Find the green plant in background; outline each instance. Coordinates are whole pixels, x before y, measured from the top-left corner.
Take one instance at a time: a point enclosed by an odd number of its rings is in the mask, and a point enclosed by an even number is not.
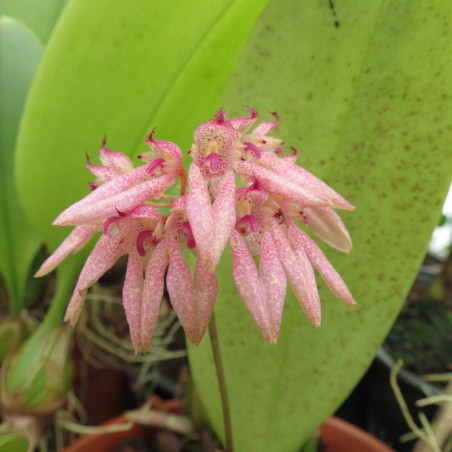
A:
[[[33,283],[32,274],[33,261],[43,241],[28,220],[18,199],[14,177],[14,152],[21,115],[30,85],[42,54],[45,42],[58,16],[59,8],[48,9],[52,2],[42,2],[38,20],[32,12],[30,2],[11,2],[1,0],[0,5],[0,171],[0,273],[5,287],[2,291],[1,308],[10,314],[0,320],[0,361],[2,365],[0,388],[0,406],[4,427],[25,433],[30,440],[18,435],[5,435],[0,438],[0,450],[33,450],[41,436],[46,422],[64,401],[70,385],[69,363],[68,359],[70,331],[60,325],[66,302],[67,286],[67,276],[73,285],[72,271],[63,270],[58,282],[52,306],[41,324],[31,336],[37,322],[29,316],[25,310],[31,302],[35,303],[41,287]]]
[[[29,445],[29,441],[26,436],[17,434],[6,434],[4,435],[0,435],[0,452],[27,452]]]
[[[357,1],[252,1],[197,2],[195,6],[182,1],[167,3],[140,0],[135,2],[75,0],[69,3],[47,46],[24,113],[17,149],[17,186],[24,209],[50,250],[54,248],[66,232],[51,228],[50,223],[63,208],[80,198],[86,175],[80,163],[86,150],[92,154],[106,134],[110,145],[133,156],[144,150],[144,137],[156,125],[160,137],[168,137],[187,151],[193,128],[223,106],[236,115],[241,104],[250,104],[261,112],[277,110],[284,120],[278,133],[289,144],[301,146],[300,163],[325,180],[357,206],[357,213],[344,219],[354,240],[354,252],[346,259],[340,259],[332,252],[326,254],[346,279],[358,305],[351,313],[341,307],[322,287],[323,319],[321,328],[315,329],[302,317],[292,296],[287,296],[280,337],[275,347],[267,344],[255,329],[231,282],[231,261],[223,258],[217,271],[219,282],[216,315],[229,395],[236,450],[295,450],[342,401],[369,364],[394,319],[420,263],[450,181],[452,131],[447,119],[451,114],[451,64],[452,38],[449,23],[452,7],[446,0],[414,2],[375,1],[370,4]],[[221,409],[208,341],[204,339],[198,348],[190,348],[190,363],[199,395],[213,428],[223,437]],[[81,259],[74,259],[65,271],[66,292]]]

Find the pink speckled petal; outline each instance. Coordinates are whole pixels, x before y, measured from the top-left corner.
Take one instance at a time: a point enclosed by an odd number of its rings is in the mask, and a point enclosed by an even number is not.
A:
[[[215,264],[213,255],[214,233],[214,215],[206,183],[198,167],[193,163],[189,170],[189,191],[187,197],[186,211],[195,240],[200,258],[206,269],[210,271],[215,268]]]
[[[175,177],[172,175],[164,175],[147,181],[121,192],[114,194],[108,194],[98,199],[92,200],[88,199],[108,184],[104,184],[80,201],[67,209],[54,221],[53,225],[75,225],[98,221],[112,216],[116,216],[119,212],[126,212],[133,209],[148,199],[153,198],[157,199],[174,183]]]
[[[321,306],[313,269],[302,248],[293,251],[286,237],[277,223],[273,221],[271,231],[280,261],[290,282],[295,295],[300,303],[308,318],[314,326],[319,326],[321,322]]]
[[[236,223],[235,198],[235,177],[233,171],[231,170],[226,173],[219,192],[213,204],[214,232],[214,238],[212,252],[212,267],[206,267],[210,272],[214,271],[228,242],[231,233]]]
[[[293,222],[288,223],[289,239],[293,247],[303,249],[307,255],[311,263],[318,271],[333,293],[347,304],[351,306],[355,305],[355,300],[344,282],[340,276],[315,242],[304,232],[298,228]]]
[[[285,196],[288,200],[299,203],[304,206],[331,206],[332,202],[329,198],[325,197],[321,194],[294,183],[282,175],[278,174],[271,170],[260,166],[250,161],[243,161],[237,164],[237,170],[241,176],[247,179],[256,179],[258,184],[259,188],[268,192]]]
[[[320,195],[322,199],[331,199],[331,207],[353,211],[356,208],[334,190],[321,180],[308,171],[284,158],[279,158],[274,154],[268,153],[264,153],[260,162],[268,168],[289,179],[296,184],[303,187],[307,190],[314,192]]]
[[[133,243],[130,248],[123,290],[123,303],[126,316],[129,327],[132,343],[134,347],[135,353],[139,352],[141,345],[141,337],[140,333],[141,323],[141,309],[143,289],[144,280],[143,275],[143,264],[137,251],[135,244]]]
[[[172,142],[164,140],[154,140],[153,136],[155,131],[155,129],[147,136],[146,143],[155,151],[160,152],[168,156],[174,158],[181,165],[183,157],[180,149],[177,145]]]
[[[255,263],[246,246],[240,234],[234,230],[231,235],[230,241],[233,261],[233,277],[238,291],[240,295],[266,340],[273,344],[276,340],[272,326],[271,314],[267,302],[264,286],[259,276]]]
[[[279,115],[275,112],[271,113],[275,117],[275,121],[268,121],[260,123],[254,130],[252,134],[253,136],[257,137],[261,137],[266,135],[273,130],[279,125],[280,120]]]
[[[257,112],[255,109],[248,107],[249,113],[249,117],[242,117],[231,119],[230,122],[233,127],[241,133],[243,133],[250,129],[255,122],[258,118]]]
[[[330,208],[311,208],[307,207],[303,209],[308,221],[308,226],[313,232],[317,236],[329,245],[337,249],[338,250],[348,254],[352,248],[352,243],[351,238],[344,224],[338,214]]]
[[[117,173],[116,172],[113,168],[106,166],[102,166],[92,165],[87,159],[86,167],[97,179],[105,183],[117,177]]]
[[[187,202],[187,196],[185,195],[176,199],[172,207],[172,211],[182,210],[186,210]]]
[[[102,235],[89,256],[81,272],[65,315],[65,321],[69,320],[73,326],[76,323],[82,308],[87,290],[108,270],[112,267],[119,257],[128,251],[129,244],[127,240],[124,240],[123,234],[120,233],[112,238],[106,235]]]
[[[214,273],[208,272],[198,259],[196,264],[194,276],[194,289],[195,311],[195,332],[192,341],[194,345],[198,345],[202,338],[206,330],[214,308],[218,287],[217,279]]]
[[[53,253],[46,260],[41,266],[34,276],[37,277],[41,277],[55,269],[69,254],[78,252],[89,240],[95,233],[102,230],[102,224],[90,224],[88,225],[83,225],[75,227],[73,230]]]
[[[146,165],[139,167],[132,171],[117,177],[112,180],[101,185],[85,197],[72,205],[60,214],[54,222],[53,225],[71,225],[70,220],[77,216],[77,214],[90,206],[106,200],[129,189],[139,183],[149,179],[149,177],[146,173]]]
[[[99,156],[100,160],[103,165],[108,166],[112,168],[119,173],[124,173],[132,171],[134,169],[133,164],[131,160],[127,155],[120,152],[113,151],[108,148],[104,143],[99,152]]]
[[[193,283],[189,268],[178,242],[172,237],[168,237],[169,247],[169,262],[166,280],[167,288],[171,304],[172,305],[187,336],[195,345],[199,340],[196,329],[196,320],[194,290]]]
[[[267,304],[271,315],[272,333],[275,342],[278,337],[286,292],[287,280],[283,267],[279,260],[276,248],[270,233],[265,230],[261,245],[259,272],[264,285],[267,300]]]
[[[143,290],[141,306],[139,349],[146,353],[150,345],[158,318],[160,304],[164,293],[164,277],[168,262],[168,245],[166,240],[162,240],[155,248],[152,254],[146,269]]]
[[[157,219],[161,219],[162,217],[161,213],[154,207],[149,205],[144,204],[138,206],[131,211],[127,211],[127,217],[130,218],[144,218]]]

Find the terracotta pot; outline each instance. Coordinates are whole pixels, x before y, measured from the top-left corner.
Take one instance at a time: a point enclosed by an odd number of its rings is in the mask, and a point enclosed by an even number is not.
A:
[[[325,447],[324,452],[393,452],[395,451],[362,430],[338,418],[330,417],[320,429],[320,436]],[[111,452],[115,445],[127,439],[136,438],[145,438],[146,434],[145,428],[136,424],[132,429],[126,432],[122,432],[99,435],[88,435],[80,438],[71,445],[64,449],[64,452],[84,452],[88,451],[105,452]],[[120,416],[103,425],[108,425],[127,422],[126,416]]]
[[[330,417],[323,425],[320,430],[320,435],[325,447],[325,452],[393,452],[395,451],[364,431],[347,422],[335,417]]]
[[[116,445],[128,439],[137,438],[145,438],[146,429],[136,423],[130,430],[122,432],[108,433],[104,434],[86,435],[79,438],[73,443],[65,448],[63,452],[85,452],[89,451],[102,452],[111,452]],[[106,426],[115,424],[128,423],[128,419],[123,415],[117,417],[106,423],[102,424]]]

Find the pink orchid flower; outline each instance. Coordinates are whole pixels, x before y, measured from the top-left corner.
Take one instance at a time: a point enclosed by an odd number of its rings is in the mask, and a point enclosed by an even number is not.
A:
[[[222,109],[210,120],[198,127],[194,135],[194,143],[190,152],[194,160],[189,172],[189,191],[187,197],[187,214],[198,245],[199,258],[208,270],[214,270],[229,238],[233,257],[233,276],[239,292],[265,338],[270,342],[275,342],[278,336],[288,277],[294,292],[310,321],[316,326],[320,325],[321,315],[320,302],[313,267],[317,269],[334,293],[349,305],[355,303],[345,284],[318,247],[294,222],[299,221],[325,242],[339,250],[348,253],[352,246],[349,234],[334,208],[354,210],[353,206],[331,188],[306,170],[295,164],[299,152],[294,149],[293,155],[286,155],[283,150],[283,141],[266,135],[279,125],[279,116],[275,113],[275,121],[261,122],[251,134],[246,134],[258,118],[256,110],[250,109],[250,116],[229,120]],[[238,174],[243,184],[249,184],[234,193],[235,179],[234,174]],[[229,220],[233,202],[235,205],[235,227]],[[259,271],[254,263],[253,256],[259,256]]]
[[[153,131],[147,138],[150,151],[139,156],[143,164],[135,168],[127,155],[109,150],[104,142],[99,152],[101,166],[92,165],[87,159],[87,167],[97,179],[90,184],[91,193],[71,206],[58,216],[53,224],[77,226],[43,264],[35,276],[41,276],[51,271],[70,254],[82,248],[94,234],[101,233],[100,238],[85,263],[64,317],[74,325],[80,314],[88,289],[124,254],[129,255],[123,290],[123,303],[135,352],[146,351],[151,342],[165,285],[172,305],[188,338],[196,345],[201,341],[213,312],[218,286],[214,272],[226,246],[230,244],[233,260],[233,277],[239,293],[266,340],[272,343],[277,341],[288,280],[305,313],[314,325],[320,325],[321,310],[314,272],[315,267],[335,295],[351,306],[355,303],[346,285],[316,244],[302,228],[307,229],[334,248],[347,253],[351,250],[351,239],[335,209],[354,210],[353,206],[326,184],[295,163],[299,153],[285,154],[282,140],[267,135],[279,125],[279,118],[261,123],[248,133],[258,118],[256,110],[250,109],[250,115],[229,120],[223,110],[196,129],[190,153],[193,158],[188,177],[189,189],[185,196],[186,178],[180,149],[172,142],[153,139]],[[182,252],[186,247],[197,258],[193,276]],[[177,182],[181,178],[180,197],[176,199],[165,192]],[[169,214],[160,212],[159,208],[171,208]]]

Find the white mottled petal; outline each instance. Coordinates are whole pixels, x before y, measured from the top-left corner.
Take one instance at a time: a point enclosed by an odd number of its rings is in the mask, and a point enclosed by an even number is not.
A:
[[[321,309],[319,296],[313,269],[307,257],[302,249],[297,249],[295,253],[292,249],[286,237],[276,222],[273,222],[271,231],[278,254],[287,276],[291,284],[293,291],[311,323],[316,326],[319,326],[321,322]]]
[[[120,152],[110,150],[105,145],[100,148],[99,155],[100,160],[103,165],[109,166],[115,170],[119,173],[124,173],[132,171],[134,169],[133,164],[131,160],[127,155]]]
[[[349,305],[353,306],[355,302],[352,295],[344,282],[340,276],[315,242],[304,232],[293,223],[288,223],[289,238],[293,247],[303,249],[307,255],[311,263],[319,272],[321,276],[335,295]]]
[[[228,242],[231,233],[236,223],[235,198],[235,177],[233,171],[229,170],[226,174],[223,180],[221,188],[213,204],[214,232],[214,236],[212,252],[212,264],[210,268],[206,268],[211,272],[214,271]]]
[[[93,202],[86,202],[90,195],[67,209],[55,220],[53,224],[62,226],[65,225],[76,225],[98,221],[110,217],[118,215],[118,212],[127,212],[141,204],[149,198],[153,198],[158,199],[164,191],[168,189],[174,182],[174,175],[163,175],[147,181],[121,192],[113,195],[109,195]],[[108,184],[103,184],[91,194],[94,194]]]
[[[193,282],[188,265],[184,257],[179,244],[173,237],[168,237],[169,247],[169,262],[166,280],[170,301],[173,308],[176,313],[187,336],[193,343],[197,343],[198,339],[196,332],[196,320]]]
[[[240,234],[234,230],[231,235],[230,241],[233,261],[233,277],[238,291],[240,295],[266,340],[274,344],[276,340],[272,327],[271,315],[268,308],[264,287],[257,270],[255,263],[246,246]]]
[[[257,137],[261,137],[266,135],[273,130],[279,125],[280,119],[277,113],[271,113],[275,116],[275,121],[269,121],[261,122],[254,130],[252,134],[253,136]]]
[[[81,249],[90,239],[95,233],[102,230],[102,224],[91,224],[87,225],[76,226],[73,230],[59,246],[46,260],[41,266],[34,276],[37,277],[41,277],[55,269],[70,253],[75,253]]]
[[[107,201],[116,195],[128,190],[135,185],[149,178],[145,171],[147,166],[140,166],[134,170],[117,177],[101,185],[85,197],[69,207],[56,218],[53,224],[63,226],[63,225],[80,224],[84,223],[86,221],[81,221],[74,223],[79,215],[86,209],[103,202]]]
[[[198,167],[193,163],[189,170],[189,191],[187,197],[186,211],[197,247],[200,258],[205,268],[212,272],[215,267],[213,254],[214,228],[214,221],[213,210],[208,190],[204,179]]]
[[[140,328],[140,339],[139,343],[143,352],[147,351],[152,340],[154,331],[158,318],[160,304],[164,293],[164,277],[168,262],[168,245],[166,240],[162,240],[155,248],[151,256],[148,264],[146,268],[143,290],[141,307]]]
[[[121,233],[112,238],[106,235],[102,235],[89,256],[81,272],[72,297],[66,311],[65,320],[69,320],[73,326],[78,319],[88,288],[92,286],[106,271],[110,269],[121,255],[125,254],[128,250],[129,243],[124,239]]]
[[[198,260],[196,264],[194,276],[194,289],[195,311],[195,332],[192,342],[196,345],[198,345],[202,338],[206,330],[214,308],[218,287],[217,279],[214,273],[211,273],[206,270],[199,260]]]
[[[133,242],[129,250],[129,254],[123,290],[123,303],[127,320],[129,327],[131,339],[136,353],[139,352],[141,345],[140,328],[141,330],[141,309],[143,289],[144,280],[143,273],[143,263],[137,251],[135,242]]]
[[[335,211],[330,208],[313,208],[307,207],[303,209],[308,219],[308,227],[321,239],[329,245],[347,254],[352,250],[352,242],[349,234],[339,215]]]
[[[304,206],[332,206],[331,200],[322,196],[322,195],[295,183],[283,176],[273,171],[255,164],[249,161],[242,161],[236,165],[238,171],[241,176],[250,179],[257,178],[259,188],[270,193],[281,194],[291,201],[296,202]]]
[[[278,337],[286,292],[287,282],[286,276],[282,265],[279,260],[276,248],[270,233],[266,230],[262,238],[259,270],[265,289],[267,301],[267,305],[271,316],[272,332],[275,342]]]
[[[291,178],[291,181],[303,187],[307,190],[320,194],[322,199],[330,199],[332,207],[347,210],[355,210],[355,207],[352,205],[334,190],[321,180],[305,169],[297,165],[292,163],[286,159],[277,157],[274,153],[264,153],[260,161],[263,164],[268,168],[287,178]]]
[[[169,247],[169,258],[168,271],[166,275],[166,284],[171,304],[187,336],[194,344],[198,339],[196,332],[195,298],[194,296],[193,283],[188,265],[185,259],[179,244],[173,237],[168,237]]]

